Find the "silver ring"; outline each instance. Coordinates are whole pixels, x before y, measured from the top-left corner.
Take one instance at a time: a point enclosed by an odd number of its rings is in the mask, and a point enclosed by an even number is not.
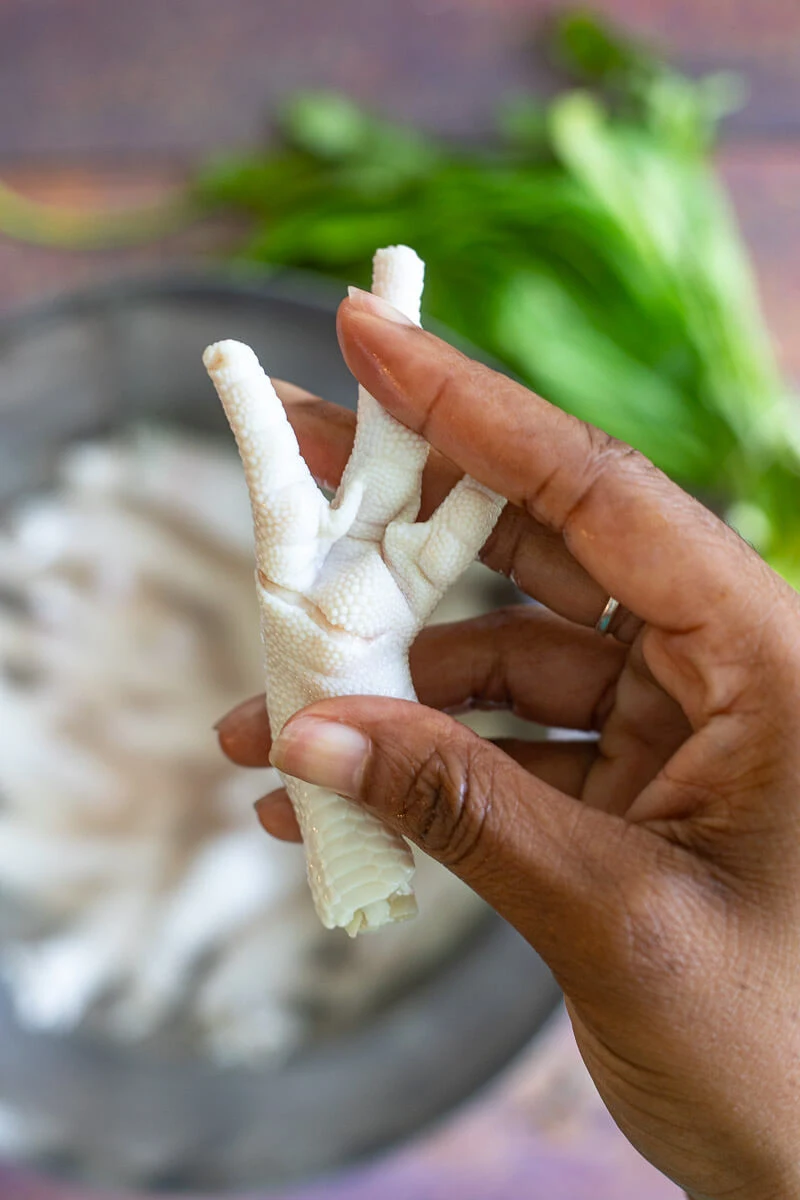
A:
[[[596,632],[601,635],[607,635],[612,621],[620,605],[618,600],[610,596],[598,620],[595,625]]]

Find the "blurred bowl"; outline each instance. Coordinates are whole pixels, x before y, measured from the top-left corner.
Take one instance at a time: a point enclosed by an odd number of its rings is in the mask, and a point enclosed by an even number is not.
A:
[[[0,1112],[75,1119],[70,1151],[36,1168],[60,1179],[85,1180],[85,1129],[101,1131],[106,1163],[92,1184],[109,1187],[143,1179],[148,1190],[264,1188],[339,1169],[410,1137],[468,1097],[507,1065],[535,1034],[558,1001],[558,990],[544,965],[505,923],[491,915],[452,955],[358,1028],[309,1046],[280,1067],[222,1070],[198,1058],[102,1044],[86,1036],[44,1036],[18,1027],[9,998],[0,992]],[[329,283],[295,274],[280,274],[263,283],[192,277],[111,285],[64,299],[0,322],[0,506],[52,484],[63,448],[76,440],[112,433],[136,423],[161,421],[230,438],[224,417],[200,362],[204,345],[225,336],[249,342],[272,373],[352,408],[356,389],[338,351],[333,315],[341,292]]]

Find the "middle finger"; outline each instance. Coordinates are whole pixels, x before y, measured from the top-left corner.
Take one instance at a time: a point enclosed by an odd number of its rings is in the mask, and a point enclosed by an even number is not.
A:
[[[508,504],[479,556],[487,566],[511,579],[522,590],[556,613],[582,625],[593,626],[600,615],[608,597],[568,550],[561,535],[546,528],[515,505]],[[337,487],[352,447],[356,420],[355,413],[319,398],[293,384],[273,378],[273,384],[285,407],[305,459],[317,482],[332,489]],[[421,518],[426,520],[461,476],[456,466],[436,451],[431,451],[423,479]],[[619,626],[616,636],[625,641],[633,640],[627,624],[624,630]]]

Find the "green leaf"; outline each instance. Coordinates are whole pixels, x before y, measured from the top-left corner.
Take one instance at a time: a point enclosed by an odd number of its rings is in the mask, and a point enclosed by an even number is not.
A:
[[[588,81],[600,82],[634,72],[649,74],[658,68],[658,60],[643,46],[631,38],[623,36],[621,32],[596,14],[582,9],[563,16],[555,22],[553,34],[554,50],[565,65]]]
[[[296,94],[285,109],[281,121],[282,132],[289,143],[323,160],[338,161],[352,157],[363,149],[370,135],[370,120],[355,103],[338,93],[308,92]]]
[[[684,481],[707,483],[716,476],[716,458],[725,445],[724,430],[719,430],[712,445],[707,441],[708,426],[683,394],[666,379],[623,352],[612,340],[592,324],[586,313],[557,280],[544,275],[519,275],[510,279],[499,302],[495,318],[495,336],[504,358],[529,378],[537,380],[544,396],[558,399],[569,411],[639,448],[667,472]]]
[[[312,92],[295,98],[284,113],[282,146],[203,169],[193,190],[201,204],[249,213],[252,227],[240,255],[251,262],[292,264],[366,282],[375,246],[401,241],[414,245],[427,263],[426,310],[560,405],[642,449],[669,473],[724,506],[732,504],[765,553],[800,580],[800,528],[796,500],[800,471],[800,416],[781,383],[758,304],[753,277],[725,195],[714,175],[709,152],[719,118],[740,100],[739,82],[727,74],[688,80],[634,40],[595,17],[580,12],[556,24],[561,56],[586,81],[583,90],[567,90],[545,104],[533,96],[508,101],[499,117],[501,137],[492,146],[452,145],[365,113],[346,97]]]

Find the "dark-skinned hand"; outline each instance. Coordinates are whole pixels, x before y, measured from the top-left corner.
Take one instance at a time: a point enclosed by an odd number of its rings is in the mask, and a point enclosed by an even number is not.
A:
[[[800,601],[737,535],[636,453],[416,328],[386,319],[362,293],[340,307],[338,336],[350,370],[395,417],[427,438],[433,448],[422,500],[427,513],[465,471],[510,501],[481,558],[541,603],[423,632],[413,649],[412,669],[421,704],[352,696],[316,704],[292,718],[272,746],[262,697],[247,702],[220,722],[222,748],[238,763],[262,766],[270,759],[284,772],[349,796],[459,875],[522,933],[552,969],[562,987],[583,1059],[615,1121],[639,1151],[698,1200],[797,1200],[800,1188]],[[307,461],[319,480],[336,483],[353,442],[353,415],[283,384],[280,389]],[[501,704],[536,723],[598,732],[597,741],[486,743],[447,714],[462,708]],[[259,819],[270,833],[290,840],[299,836],[288,799],[280,791],[259,803]],[[609,594],[622,604],[607,638],[593,630]]]

